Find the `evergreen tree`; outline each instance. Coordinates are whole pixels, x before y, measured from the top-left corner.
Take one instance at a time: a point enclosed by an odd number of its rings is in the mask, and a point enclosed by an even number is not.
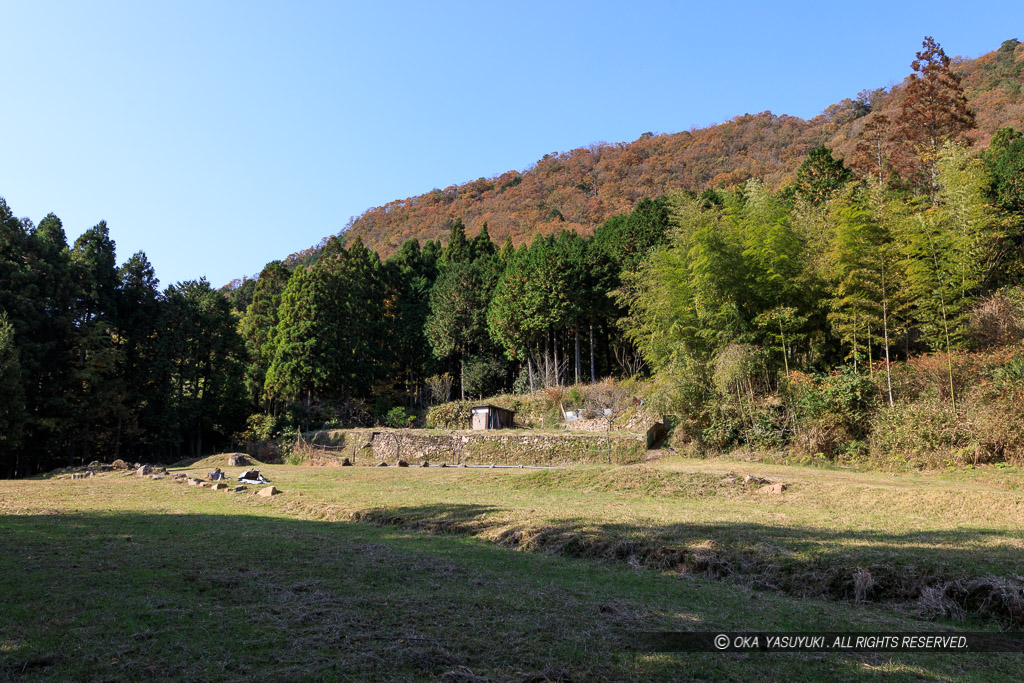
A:
[[[860,358],[872,361],[872,344],[880,342],[885,362],[888,401],[893,404],[891,376],[891,341],[893,334],[902,324],[905,308],[900,295],[903,275],[899,262],[899,247],[890,229],[891,223],[879,183],[873,180],[866,197],[852,198],[838,206],[834,212],[835,230],[828,254],[833,292],[830,302],[832,310],[829,316],[841,341],[849,345],[856,372]]]
[[[485,221],[482,226],[480,231],[474,238],[471,244],[470,254],[473,260],[493,256],[497,253],[497,248],[491,240],[489,235],[487,222]]]
[[[27,415],[22,380],[22,374],[13,326],[9,322],[5,313],[0,310],[0,475],[7,477],[15,477],[25,474],[21,460],[21,441]]]
[[[442,250],[439,266],[442,270],[456,263],[469,262],[473,260],[473,248],[465,233],[465,227],[461,218],[456,218],[450,227],[448,242]]]
[[[244,424],[246,412],[242,362],[244,346],[236,328],[236,321],[226,298],[202,280],[179,283],[168,287],[164,295],[166,302],[160,324],[162,331],[159,351],[165,360],[170,397],[166,425],[176,436],[176,449],[180,455],[182,445],[191,457],[200,457],[204,452],[204,441],[211,439],[223,441]]]
[[[1012,128],[1003,128],[996,133],[985,156],[989,171],[993,178],[992,194],[998,205],[1004,209],[1024,214],[1024,135]]]
[[[328,377],[325,365],[317,362],[317,357],[328,352],[323,337],[323,312],[317,305],[317,300],[322,297],[323,285],[319,278],[315,278],[306,268],[300,267],[294,271],[281,295],[281,300],[273,335],[273,356],[266,373],[264,386],[265,396],[271,405],[282,405],[306,395],[308,405],[310,393],[328,385]]]
[[[997,268],[1004,251],[1005,230],[1002,219],[986,201],[985,192],[988,180],[980,160],[972,159],[962,147],[947,143],[937,163],[939,187],[935,206],[928,209],[908,212],[903,222],[904,263],[908,296],[914,308],[914,316],[928,346],[934,350],[945,350],[948,357],[952,350],[963,347],[967,340],[968,311],[981,287]],[[951,395],[955,411],[951,358],[948,369]]]
[[[278,314],[282,296],[291,276],[291,272],[281,261],[273,261],[265,266],[256,280],[251,300],[239,324],[239,332],[244,342],[248,356],[245,375],[245,383],[251,400],[256,404],[260,404],[265,397],[264,386],[266,373],[273,359],[274,352],[273,335],[278,323]]]
[[[72,450],[84,463],[92,460],[94,448],[111,452],[116,450],[118,425],[123,423],[128,407],[123,373],[124,355],[117,338],[117,317],[120,281],[118,276],[115,245],[105,222],[101,222],[78,237],[71,252],[72,274],[78,286],[78,300],[75,307],[76,341],[71,369],[75,390],[71,393],[74,421],[71,429],[74,441]]]
[[[395,340],[396,359],[401,368],[406,387],[409,408],[415,404],[431,353],[424,331],[429,311],[430,291],[437,276],[435,263],[425,260],[417,239],[408,239],[402,246],[398,253],[385,263],[389,280],[389,290],[397,300],[397,308],[390,333]]]
[[[798,170],[796,180],[796,195],[804,200],[813,204],[819,204],[828,199],[847,182],[852,178],[852,173],[841,160],[834,159],[829,149],[824,146],[819,146],[810,152],[807,159],[802,163]]]
[[[158,356],[157,339],[161,331],[158,324],[162,314],[162,299],[158,290],[159,282],[145,253],[140,251],[128,259],[119,270],[118,302],[116,320],[117,339],[122,361],[121,369],[125,400],[119,413],[114,440],[114,455],[122,458],[122,445],[129,456],[139,460],[142,449],[162,448],[161,419],[166,407],[166,387],[162,382],[162,359]]]
[[[482,291],[484,286],[480,263],[465,261],[449,261],[442,270],[431,291],[430,298],[430,313],[426,320],[425,333],[435,357],[439,359],[453,359],[458,363],[460,371],[460,392],[464,398],[464,389],[461,377],[466,361],[486,339],[486,329],[485,325],[487,305]]]

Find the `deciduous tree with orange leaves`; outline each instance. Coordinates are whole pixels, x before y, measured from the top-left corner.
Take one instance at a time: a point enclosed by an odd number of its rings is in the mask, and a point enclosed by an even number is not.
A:
[[[908,148],[914,152],[895,156],[902,167],[897,169],[904,178],[918,186],[934,199],[938,188],[938,165],[940,152],[946,142],[965,142],[965,133],[975,127],[974,114],[968,106],[960,76],[951,69],[951,61],[937,42],[929,35],[922,42],[922,50],[916,53],[916,59],[910,64],[914,72],[909,77],[892,134],[892,141],[899,147]]]

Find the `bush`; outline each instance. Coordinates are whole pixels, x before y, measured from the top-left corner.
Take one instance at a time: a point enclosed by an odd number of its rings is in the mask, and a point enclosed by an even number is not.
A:
[[[798,448],[810,454],[822,454],[827,457],[860,453],[863,449],[858,447],[851,450],[849,445],[866,438],[871,418],[878,403],[878,387],[870,376],[855,372],[848,366],[827,375],[811,376],[793,371],[785,385],[785,392],[789,399],[794,421],[795,442]]]
[[[970,328],[972,339],[978,348],[989,348],[1004,344],[1014,344],[1024,340],[1024,287],[1010,287],[994,292],[976,305],[970,313]]]
[[[255,444],[263,443],[271,440],[278,434],[279,430],[278,419],[274,416],[261,413],[257,413],[249,416],[246,421],[246,429],[241,434],[237,435],[238,441]]]
[[[893,409],[881,409],[872,420],[870,442],[872,456],[878,465],[899,468],[911,464],[934,467],[953,464],[952,453],[966,444],[957,440],[957,421],[949,405],[934,399],[927,399],[897,404]],[[966,436],[966,432],[960,430],[961,435]]]
[[[532,393],[531,392],[528,369],[524,364],[521,368],[513,383],[513,393],[519,395],[524,395]]]
[[[586,400],[586,397],[582,389],[579,385],[574,385],[565,393],[564,400],[569,407],[574,408],[578,408],[583,406]]]
[[[468,429],[470,425],[470,414],[473,403],[468,401],[454,401],[432,407],[428,412],[426,418],[426,424],[429,428],[452,429]]]
[[[431,405],[438,405],[448,401],[454,381],[454,379],[449,373],[445,372],[438,375],[428,377],[425,381],[428,391]]]
[[[410,426],[416,419],[415,415],[408,414],[404,408],[400,406],[395,406],[387,414],[385,418],[385,424],[390,427],[397,428],[402,428]]]

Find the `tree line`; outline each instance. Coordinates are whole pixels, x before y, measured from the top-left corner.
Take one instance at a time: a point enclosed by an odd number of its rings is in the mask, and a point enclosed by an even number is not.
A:
[[[328,240],[310,265],[290,268],[279,262],[269,263],[255,280],[224,295],[202,280],[178,283],[161,290],[145,253],[139,252],[119,266],[106,223],[97,224],[69,246],[60,220],[51,213],[38,224],[19,217],[0,199],[0,368],[0,469],[11,477],[95,459],[171,460],[194,456],[244,437],[247,426],[272,424],[268,436],[286,426],[372,423],[396,405],[413,409],[448,398],[428,389],[429,376],[448,376],[460,396],[481,396],[519,386],[520,390],[605,375],[615,371],[618,345],[628,344],[614,323],[622,312],[606,294],[619,286],[619,272],[635,266],[650,247],[664,240],[668,224],[667,200],[642,200],[631,214],[608,221],[589,238],[566,232],[517,249],[507,242],[499,251],[484,227],[470,239],[461,220],[450,225],[448,242],[408,240],[397,254],[383,262],[356,239],[346,246],[340,238]]]
[[[242,386],[245,354],[228,301],[204,280],[177,283],[160,292],[154,270],[142,251],[117,266],[114,244],[104,221],[88,230],[69,247],[61,221],[51,213],[36,225],[29,219],[15,217],[5,201],[0,201],[0,471],[5,476],[20,476],[71,463],[88,462],[95,458],[143,459],[177,457],[202,451],[206,439],[221,440],[247,413]]]

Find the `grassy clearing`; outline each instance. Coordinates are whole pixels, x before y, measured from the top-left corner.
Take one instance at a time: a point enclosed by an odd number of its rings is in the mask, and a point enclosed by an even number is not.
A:
[[[303,493],[284,502],[291,511],[324,519],[358,519],[414,528],[467,534],[507,546],[581,557],[622,560],[634,565],[729,580],[799,596],[886,603],[933,618],[975,616],[1007,625],[1024,623],[1019,590],[1006,583],[1024,576],[1024,493],[1019,486],[1022,474],[1013,468],[968,473],[895,475],[805,468],[726,460],[696,461],[675,458],[649,464],[615,468],[596,466],[544,471],[363,468],[340,469],[290,468],[278,473],[283,486]],[[744,483],[745,474],[787,484],[782,495],[758,494],[759,483]],[[992,583],[989,589],[975,585],[979,580]],[[969,582],[975,595],[963,594]]]
[[[691,471],[692,463],[668,462],[655,467],[622,469],[620,478],[604,467],[539,473],[443,469],[262,467],[285,493],[269,500],[114,474],[83,480],[0,481],[0,591],[0,678],[114,680],[204,678],[216,680],[318,678],[408,680],[674,679],[679,678],[749,680],[755,676],[791,680],[843,680],[872,674],[900,680],[1015,680],[1020,658],[1012,655],[661,655],[632,653],[623,646],[631,633],[645,629],[920,630],[938,626],[887,609],[766,592],[734,583],[639,570],[621,562],[593,562],[553,553],[517,553],[490,543],[511,527],[568,529],[574,534],[674,534],[679,541],[733,528],[734,537],[716,536],[719,548],[750,541],[764,515],[780,515],[799,492],[808,497],[816,484],[813,471],[802,471],[780,501],[765,502],[720,484],[715,473]],[[853,477],[846,483],[858,499],[899,489],[934,495],[930,482]],[[347,515],[399,519],[404,525],[461,531],[464,535],[421,534],[402,528],[336,522]],[[679,534],[685,518],[706,507],[705,515],[747,515],[749,530],[723,518],[713,530],[706,519],[693,521],[700,534]],[[951,528],[923,542],[892,543],[906,556],[948,534],[943,542],[967,552]],[[996,491],[987,481],[934,480],[936,486]],[[225,463],[211,458],[188,468],[199,473]],[[850,528],[874,518],[863,513],[842,523]],[[830,519],[833,525],[857,507],[853,501]],[[811,538],[829,524],[802,529]],[[805,501],[796,507],[807,517],[813,507]]]

